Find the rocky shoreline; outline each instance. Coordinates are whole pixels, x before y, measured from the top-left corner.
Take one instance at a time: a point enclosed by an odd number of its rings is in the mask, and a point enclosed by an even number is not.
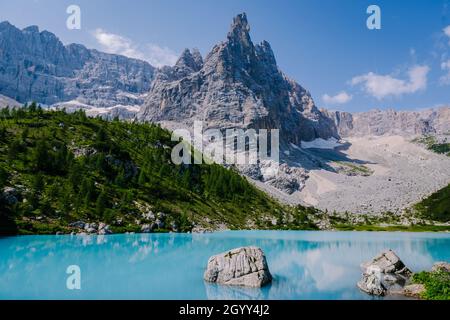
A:
[[[381,253],[368,262],[363,263],[361,267],[363,271],[362,278],[357,284],[358,288],[369,295],[378,296],[401,296],[419,299],[423,299],[427,291],[427,285],[418,279],[415,275],[392,250],[388,250]],[[444,262],[436,262],[428,273],[435,274],[442,274],[450,281],[450,263]]]

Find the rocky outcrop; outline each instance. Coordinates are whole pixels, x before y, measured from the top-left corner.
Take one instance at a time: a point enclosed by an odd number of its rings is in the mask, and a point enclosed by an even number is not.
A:
[[[5,203],[9,205],[13,205],[17,203],[19,200],[18,201],[19,195],[19,193],[17,189],[12,187],[4,187],[0,195],[0,197]]]
[[[146,62],[117,55],[103,53],[96,50],[90,50],[79,44],[64,45],[54,34],[47,31],[39,31],[38,26],[31,26],[21,30],[7,22],[1,22],[0,27],[0,93],[21,103],[32,101],[47,105],[59,104],[70,101],[80,106],[99,107],[106,108],[118,105],[133,106],[142,104],[144,95],[150,88],[155,70],[151,65]]]
[[[0,94],[0,109],[7,107],[14,108],[21,106],[21,104],[15,100],[8,97]]]
[[[362,264],[363,274],[362,278],[356,285],[367,294],[379,296],[390,295],[394,295],[420,299],[426,298],[428,283],[424,282],[423,277],[416,278],[395,253],[391,249],[383,252],[370,261]],[[450,274],[450,263],[446,262],[436,262],[433,266],[430,272],[422,272],[426,274],[436,276],[433,280],[435,282],[440,282],[444,285],[435,285],[436,291],[434,294],[440,294],[445,295],[445,284],[448,283],[448,277]]]
[[[388,250],[383,252],[368,262],[363,263],[361,266],[363,270],[363,274],[362,278],[357,284],[360,289],[365,292],[372,295],[384,296],[390,291],[396,291],[403,287],[407,284],[412,273],[392,250]]]
[[[271,282],[272,277],[268,268],[265,256],[262,250],[256,247],[242,247],[225,252],[211,257],[208,262],[207,268],[204,274],[204,280],[208,282],[212,282],[225,285],[233,285],[251,287],[261,287]]]
[[[386,274],[395,274],[407,276],[411,276],[411,271],[407,268],[397,255],[392,250],[388,250],[383,252],[368,262],[363,263],[361,267],[366,271],[370,268],[377,268],[381,273]]]
[[[382,282],[380,269],[375,267],[373,268],[368,268],[363,275],[363,277],[357,284],[360,289],[365,292],[371,295],[384,296],[388,290]]]
[[[405,296],[410,297],[417,298],[421,298],[421,297],[426,290],[425,286],[422,284],[412,284],[404,287],[402,292]]]
[[[97,224],[98,223],[92,222],[93,223],[88,223],[81,221],[77,221],[70,223],[68,226],[71,228],[78,230],[79,234],[93,234],[104,235],[108,235],[113,233],[111,229],[110,230],[110,226],[105,223],[101,222]]]
[[[431,270],[431,272],[445,272],[450,273],[450,263],[446,262],[438,262],[434,264]]]
[[[450,107],[441,107],[441,108],[418,111],[373,110],[360,113],[355,113],[323,111],[335,124],[341,137],[358,136],[370,136],[393,135],[409,136],[426,135],[440,135],[450,132]]]
[[[225,41],[215,46],[203,61],[198,51],[185,50],[175,66],[171,68],[164,68],[155,80],[146,101],[138,115],[139,120],[158,122],[171,121],[190,125],[195,120],[204,121],[204,128],[234,128],[281,129],[280,136],[285,141],[298,144],[302,141],[308,141],[319,137],[324,138],[337,137],[337,132],[333,122],[319,111],[308,91],[282,73],[277,66],[274,54],[268,42],[264,41],[260,44],[254,45],[250,37],[250,28],[245,14],[240,14],[234,18],[231,28]]]

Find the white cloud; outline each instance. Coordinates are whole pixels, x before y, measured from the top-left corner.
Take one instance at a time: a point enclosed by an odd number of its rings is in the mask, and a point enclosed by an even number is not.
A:
[[[177,53],[166,47],[161,47],[156,44],[150,43],[140,46],[136,44],[130,39],[117,34],[109,33],[101,29],[96,29],[93,33],[93,35],[104,51],[109,53],[118,54],[147,61],[155,67],[160,67],[166,65],[174,65],[177,60]]]
[[[447,72],[445,75],[440,78],[441,83],[444,84],[450,84],[450,59],[446,61],[441,63],[441,68],[442,70]]]
[[[450,39],[450,25],[448,26],[447,27],[443,29],[444,34]],[[450,45],[450,42],[449,43]]]
[[[344,91],[341,92],[334,96],[329,96],[331,95],[326,94],[322,96],[322,100],[327,104],[335,104],[339,105],[344,104],[352,100],[353,97]]]
[[[369,94],[378,99],[382,99],[389,96],[400,96],[404,94],[408,94],[423,90],[427,87],[427,76],[430,69],[428,66],[421,66],[417,65],[409,69],[408,74],[409,79],[405,80],[396,78],[391,75],[381,75],[371,72],[367,74],[359,76],[353,78],[351,82],[352,85],[362,85],[364,90]]]

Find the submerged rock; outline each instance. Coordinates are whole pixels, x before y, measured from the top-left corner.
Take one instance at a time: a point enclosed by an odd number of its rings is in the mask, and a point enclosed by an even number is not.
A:
[[[220,284],[253,287],[261,287],[271,282],[272,281],[272,277],[268,268],[265,256],[262,250],[256,247],[241,247],[211,257],[208,262],[207,268],[204,274],[204,281],[213,282]]]

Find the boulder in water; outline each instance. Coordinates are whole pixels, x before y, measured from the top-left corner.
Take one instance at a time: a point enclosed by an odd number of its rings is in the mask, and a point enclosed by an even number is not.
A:
[[[362,264],[363,274],[362,278],[357,284],[360,289],[365,292],[372,295],[384,296],[386,294],[390,291],[392,292],[402,290],[404,286],[408,283],[412,273],[392,250],[387,250],[378,255],[370,261]]]
[[[251,287],[261,287],[271,282],[272,278],[263,252],[260,248],[254,247],[241,247],[210,257],[204,276],[204,280],[210,282],[227,285],[231,285]]]

